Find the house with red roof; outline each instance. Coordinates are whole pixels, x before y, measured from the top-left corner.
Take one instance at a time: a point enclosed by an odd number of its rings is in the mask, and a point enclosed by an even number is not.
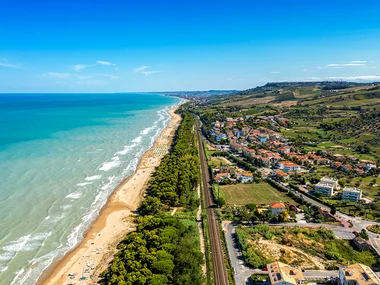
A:
[[[297,164],[290,161],[281,161],[277,163],[277,167],[282,170],[286,172],[293,172],[301,170],[301,166]]]
[[[273,215],[277,215],[282,212],[286,209],[284,204],[279,202],[272,202],[269,207],[271,212]]]

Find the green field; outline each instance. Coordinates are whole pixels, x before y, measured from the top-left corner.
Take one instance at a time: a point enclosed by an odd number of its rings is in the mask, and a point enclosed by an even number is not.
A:
[[[225,185],[220,187],[222,194],[226,201],[226,205],[243,205],[251,203],[258,204],[268,204],[272,202],[286,202],[295,203],[292,199],[285,195],[284,193],[280,192],[267,183],[262,182],[257,184],[256,183],[250,184],[241,184]]]
[[[227,159],[223,157],[218,157],[210,156],[210,160],[212,167],[215,167],[216,168],[221,166],[221,164],[224,165],[231,165],[232,163]]]

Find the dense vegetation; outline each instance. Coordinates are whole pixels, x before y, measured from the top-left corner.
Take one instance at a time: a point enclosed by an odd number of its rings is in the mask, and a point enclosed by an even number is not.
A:
[[[199,164],[194,127],[194,119],[189,113],[184,113],[182,122],[173,141],[172,152],[166,155],[150,181],[148,192],[149,197],[142,202],[139,209],[140,216],[136,220],[136,231],[129,233],[126,237],[118,246],[119,251],[107,269],[101,275],[101,284],[116,285],[139,285],[148,284],[152,285],[171,284],[203,284],[203,276],[200,268],[203,263],[203,256],[200,250],[199,232],[194,217],[190,215],[182,217],[168,215],[167,210],[174,205],[184,206],[186,210],[193,210],[198,204],[195,191],[199,178]]]
[[[194,127],[194,118],[187,113],[185,113],[181,125],[178,130],[172,152],[164,157],[160,165],[155,172],[149,186],[148,191],[149,196],[158,198],[163,203],[172,206],[177,205],[188,206],[191,210],[197,207],[199,203],[194,191],[193,191],[198,183],[199,179],[199,160]]]
[[[317,257],[324,261],[325,268],[333,269],[340,265],[345,265],[359,262],[371,266],[376,264],[376,259],[370,252],[366,251],[361,252],[356,250],[351,246],[348,241],[335,238],[332,231],[322,228],[315,229],[311,228],[285,227],[272,227],[263,224],[248,228],[241,228],[237,229],[238,242],[241,248],[246,263],[255,268],[262,268],[276,259],[270,253],[262,251],[259,246],[260,240],[264,240],[273,242],[272,249],[279,245],[279,251],[281,255],[279,260],[283,262],[295,265],[300,265],[306,261],[306,257],[295,250],[291,255],[288,251],[292,248],[299,250],[308,255]],[[287,246],[288,250],[284,250],[281,246]]]
[[[140,284],[149,284],[154,285],[169,284],[202,284],[202,277],[200,265],[203,263],[203,257],[199,249],[199,240],[193,238],[199,234],[196,225],[185,226],[185,224],[177,218],[165,215],[159,217],[147,216],[137,218],[137,227],[136,231],[129,234],[119,245],[120,252],[115,257],[108,269],[100,275],[104,278],[101,284],[129,285]]]

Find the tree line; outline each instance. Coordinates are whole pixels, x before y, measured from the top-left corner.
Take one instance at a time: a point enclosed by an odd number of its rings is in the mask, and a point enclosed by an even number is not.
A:
[[[195,189],[199,180],[199,162],[194,125],[194,119],[189,113],[183,113],[181,124],[174,137],[171,152],[164,157],[152,177],[147,190],[148,197],[140,204],[139,215],[136,219],[136,231],[129,233],[126,237],[118,246],[119,251],[107,268],[100,276],[102,285],[130,285],[193,284],[197,285],[203,284],[204,277],[201,271],[201,266],[204,262],[202,253],[200,252],[199,235],[198,229],[194,219],[183,219],[167,214],[171,206],[182,206],[187,210],[195,209],[199,204]]]

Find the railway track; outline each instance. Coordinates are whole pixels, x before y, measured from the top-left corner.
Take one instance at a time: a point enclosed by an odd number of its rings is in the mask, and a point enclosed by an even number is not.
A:
[[[225,263],[224,256],[216,212],[214,208],[215,205],[212,198],[211,187],[209,183],[210,179],[207,164],[207,162],[203,146],[201,133],[200,132],[199,122],[198,118],[195,118],[199,149],[200,155],[200,159],[202,174],[202,178],[203,188],[206,205],[206,209],[208,224],[208,228],[212,258],[213,267],[214,271],[214,281],[215,285],[229,285],[227,270]]]

